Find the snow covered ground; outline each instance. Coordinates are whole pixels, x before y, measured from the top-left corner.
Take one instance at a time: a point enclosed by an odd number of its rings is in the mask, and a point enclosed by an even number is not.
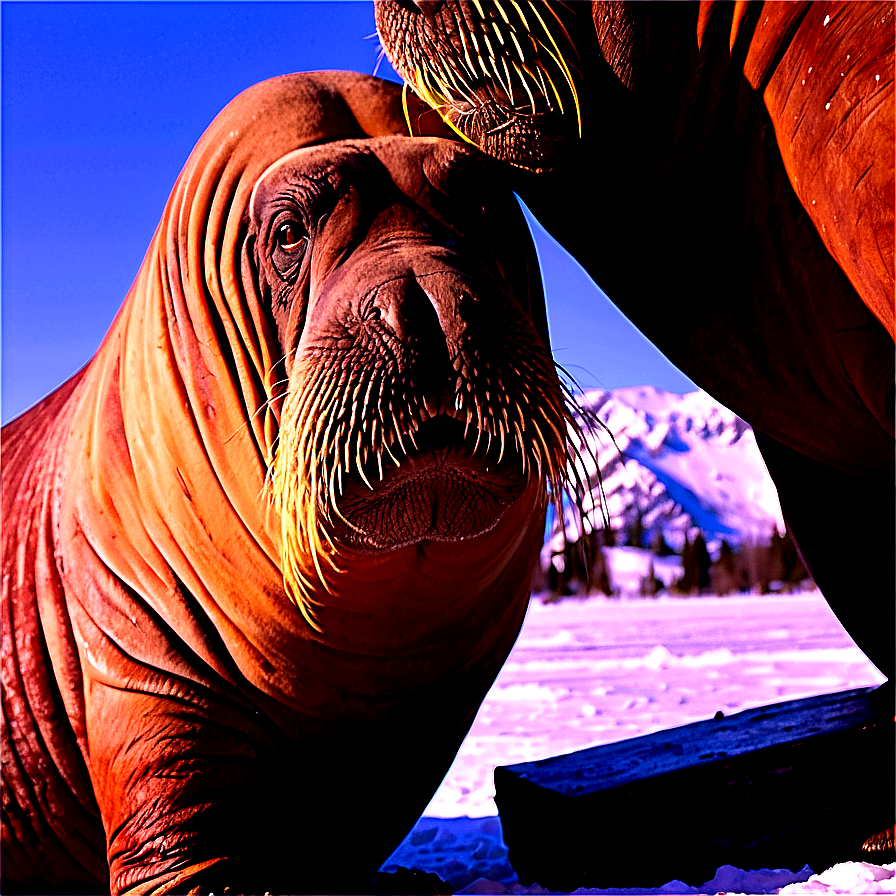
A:
[[[547,604],[534,597],[520,638],[482,706],[452,768],[418,824],[383,868],[391,871],[400,866],[438,873],[458,890],[473,893],[544,893],[540,886],[522,887],[508,861],[493,798],[493,767],[542,758],[636,736],[761,705],[880,683],[884,679],[851,641],[818,593],[798,595],[611,600],[598,597]],[[693,888],[674,880],[660,889],[588,890],[595,893],[859,893],[896,892],[894,867],[846,863],[810,879],[811,871],[744,871],[726,866],[703,887]]]

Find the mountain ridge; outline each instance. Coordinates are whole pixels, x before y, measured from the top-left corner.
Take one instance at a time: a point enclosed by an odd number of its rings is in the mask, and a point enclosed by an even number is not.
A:
[[[668,545],[679,552],[686,540],[700,530],[712,550],[717,550],[723,539],[732,545],[767,541],[775,531],[785,531],[776,491],[760,455],[751,426],[702,390],[678,395],[649,385],[608,390],[591,390],[579,396],[580,418],[587,445],[581,470],[591,492],[585,502],[585,530],[602,529],[602,506],[608,514],[614,531],[612,542],[624,544],[634,530],[643,533],[642,546],[646,547],[662,536]],[[579,538],[579,522],[569,513],[566,520],[567,538]],[[600,479],[592,458],[597,457]]]

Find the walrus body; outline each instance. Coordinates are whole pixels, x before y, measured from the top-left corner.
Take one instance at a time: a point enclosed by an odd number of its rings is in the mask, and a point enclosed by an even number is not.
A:
[[[391,62],[461,136],[520,170],[516,189],[549,232],[575,256],[619,307],[687,375],[753,425],[788,521],[814,578],[850,633],[885,674],[894,678],[893,466],[894,12],[893,3],[507,3],[449,2],[410,4],[379,0],[376,20]]]
[[[566,427],[559,383],[545,347],[546,327],[534,252],[511,194],[488,189],[481,157],[452,141],[405,137],[398,88],[357,74],[322,73],[275,78],[240,95],[210,125],[180,176],[139,274],[96,357],[64,386],[3,430],[3,891],[113,891],[358,892],[413,824],[438,785],[523,622],[530,574],[542,540],[548,481],[559,482]]]

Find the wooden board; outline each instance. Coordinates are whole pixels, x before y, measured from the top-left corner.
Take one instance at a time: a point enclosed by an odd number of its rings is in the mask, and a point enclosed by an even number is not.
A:
[[[523,883],[536,881],[546,888],[571,891],[578,887],[658,886],[675,878],[696,886],[712,878],[719,865],[731,864],[743,869],[812,867],[817,872],[837,862],[857,860],[863,840],[895,821],[896,753],[893,688],[887,685],[785,702],[548,759],[495,769],[496,800],[511,861]]]

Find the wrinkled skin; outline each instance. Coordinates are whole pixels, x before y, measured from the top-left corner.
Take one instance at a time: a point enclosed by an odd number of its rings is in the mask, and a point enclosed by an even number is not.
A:
[[[377,0],[380,36],[391,62],[459,134],[519,171],[516,189],[549,232],[579,260],[622,311],[687,375],[753,425],[791,530],[817,583],[853,638],[892,681],[894,670],[893,358],[894,12],[893,3],[495,3]]]
[[[518,207],[480,154],[451,141],[405,137],[399,89],[361,74],[319,73],[275,78],[239,95],[211,124],[181,173],[134,286],[93,361],[58,390],[3,430],[3,892],[186,892],[360,892],[430,800],[520,628],[543,531],[547,481],[564,462],[563,398],[546,346],[546,323],[534,252]]]

